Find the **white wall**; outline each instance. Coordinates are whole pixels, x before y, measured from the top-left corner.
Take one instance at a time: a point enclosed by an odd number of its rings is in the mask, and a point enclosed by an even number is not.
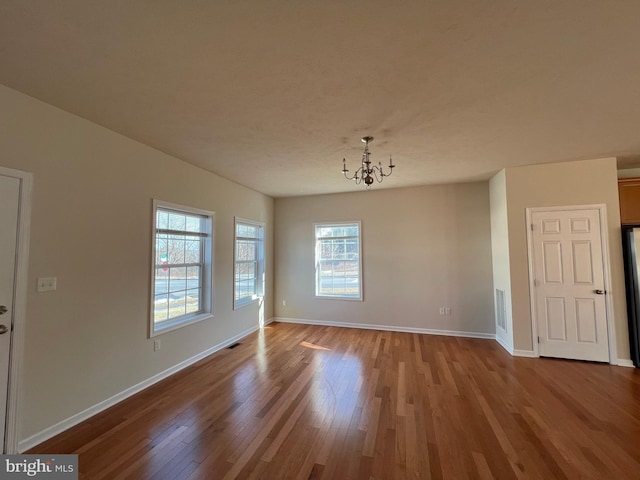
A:
[[[505,329],[498,326],[496,321],[496,338],[508,351],[513,352],[513,331],[511,301],[511,283],[508,228],[507,199],[506,173],[503,169],[490,180],[490,207],[491,235],[494,299],[496,289],[504,290],[505,308]]]
[[[232,311],[233,253],[233,215],[266,223],[266,292],[265,319],[272,317],[273,200],[94,124],[4,87],[0,87],[0,165],[34,173],[34,184],[24,365],[20,438],[25,439],[242,332],[257,326],[259,313],[257,304]],[[215,242],[214,319],[161,335],[162,349],[155,353],[148,335],[151,221],[152,198],[215,211]],[[59,289],[55,292],[35,293],[36,277],[57,276]]]
[[[489,184],[484,182],[399,189],[363,191],[354,193],[275,199],[276,270],[275,317],[327,323],[362,324],[400,328],[494,334],[489,199]],[[362,220],[364,302],[314,298],[314,222],[350,221]],[[451,307],[451,316],[439,316],[439,306]]]

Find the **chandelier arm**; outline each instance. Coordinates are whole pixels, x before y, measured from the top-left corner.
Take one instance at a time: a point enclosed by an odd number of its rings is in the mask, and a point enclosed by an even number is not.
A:
[[[393,172],[393,167],[389,168],[389,169],[388,173],[383,173],[383,176],[386,177],[390,176]],[[384,167],[381,167],[380,170],[382,172],[384,172]],[[395,165],[394,166],[395,168]]]
[[[360,168],[355,171],[354,175],[350,177],[346,175],[346,174],[343,169],[343,172],[345,176],[348,180],[354,180],[356,184],[360,184],[362,181],[363,175],[361,174],[362,168]]]
[[[349,180],[352,180],[356,178],[356,174],[352,175],[354,176],[347,176],[348,170],[343,170],[344,177]]]
[[[385,175],[382,170],[383,169],[379,166],[374,166],[372,169],[373,174],[375,178],[378,183],[381,183]]]
[[[391,156],[389,159],[389,163],[388,167],[389,169],[388,173],[385,173],[384,168],[380,162],[379,163],[379,167],[378,167],[382,177],[386,177],[390,176],[393,172],[393,168],[395,168],[395,166],[392,161]]]
[[[343,158],[343,167],[342,172],[344,176],[347,180],[355,180],[356,184],[358,184],[359,180],[358,175],[361,169],[361,168],[357,169],[352,177],[348,175],[349,170],[346,167],[346,159]]]

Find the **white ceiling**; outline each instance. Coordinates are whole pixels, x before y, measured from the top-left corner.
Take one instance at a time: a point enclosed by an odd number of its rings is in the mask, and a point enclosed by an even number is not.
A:
[[[214,1],[138,0],[0,0],[0,83],[37,98],[261,192],[275,197],[363,190],[340,176],[344,156],[352,172],[361,159],[363,135],[373,135],[372,160],[385,162],[392,153],[398,169],[377,188],[482,180],[506,166],[612,156],[621,156],[623,165],[634,166],[640,158],[640,0],[540,0],[525,2],[509,0],[394,0],[218,0]]]

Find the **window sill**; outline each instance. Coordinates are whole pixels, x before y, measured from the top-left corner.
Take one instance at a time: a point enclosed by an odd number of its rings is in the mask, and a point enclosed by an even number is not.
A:
[[[153,329],[150,333],[149,337],[152,338],[166,333],[172,331],[179,329],[186,326],[213,318],[213,313],[207,312],[183,319],[178,319],[175,321],[153,326]]]
[[[314,298],[319,299],[337,300],[358,301],[362,302],[363,300],[363,296],[357,297],[336,296],[322,295],[314,295]]]
[[[255,296],[250,299],[241,300],[237,302],[234,302],[233,310],[237,310],[242,308],[262,301],[264,297],[262,296]]]

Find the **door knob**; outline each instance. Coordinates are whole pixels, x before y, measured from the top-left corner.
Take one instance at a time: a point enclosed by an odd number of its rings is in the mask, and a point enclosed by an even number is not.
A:
[[[2,305],[0,305],[0,315],[1,315],[7,312],[8,310],[6,306]]]
[[[4,325],[0,325],[0,335],[7,333],[9,331],[8,327]]]
[[[604,290],[598,289],[593,291],[595,292],[594,293],[599,295],[603,295],[607,292]]]

